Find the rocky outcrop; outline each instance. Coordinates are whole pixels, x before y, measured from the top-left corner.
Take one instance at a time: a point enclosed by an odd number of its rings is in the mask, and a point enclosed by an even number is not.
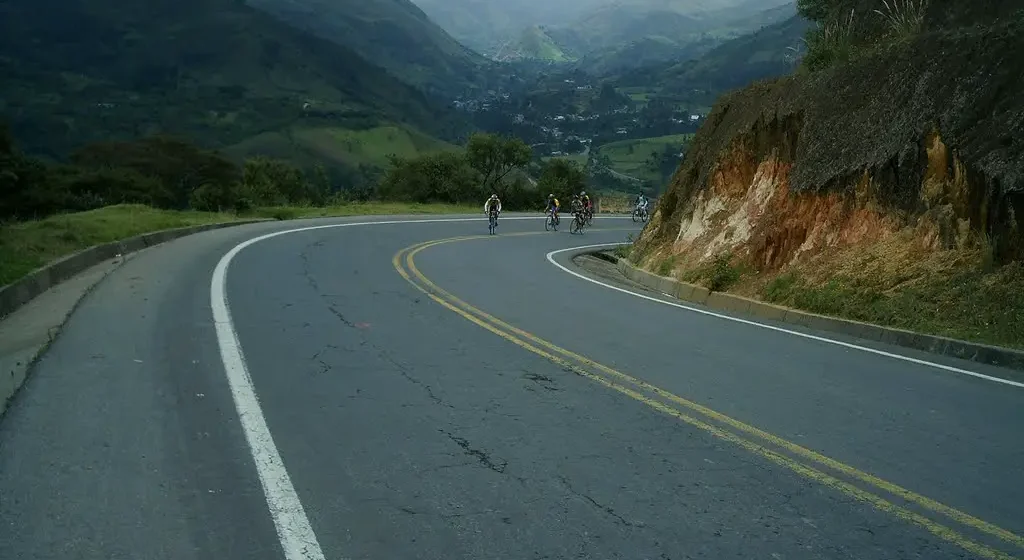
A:
[[[646,265],[673,255],[682,266],[692,266],[726,253],[758,270],[777,270],[826,250],[886,239],[899,231],[922,249],[941,250],[973,243],[989,244],[997,263],[1024,259],[1024,93],[1024,13],[1003,10],[1008,3],[995,1],[988,18],[957,18],[955,11],[934,9],[929,31],[910,40],[891,42],[842,66],[754,85],[722,98],[693,142],[635,249]]]

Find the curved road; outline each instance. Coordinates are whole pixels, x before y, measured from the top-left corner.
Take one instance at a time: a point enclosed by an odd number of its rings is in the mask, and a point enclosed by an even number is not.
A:
[[[353,559],[612,558],[923,559],[1024,557],[1024,389],[940,370],[935,367],[681,309],[580,279],[564,248],[621,241],[637,229],[631,221],[600,216],[584,236],[543,232],[541,218],[502,219],[499,236],[487,237],[485,219],[411,218],[422,222],[351,226],[361,220],[256,225],[199,234],[138,254],[100,284],[82,303],[0,423],[0,559]],[[259,235],[324,224],[335,225],[274,236],[237,248]],[[947,360],[971,371],[1002,372]]]

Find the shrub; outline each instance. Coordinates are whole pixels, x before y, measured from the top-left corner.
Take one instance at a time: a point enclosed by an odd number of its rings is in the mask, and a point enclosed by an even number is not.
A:
[[[385,174],[378,187],[378,192],[382,198],[401,201],[421,203],[439,202],[455,204],[482,201],[486,193],[481,184],[480,176],[460,153],[443,152],[408,159],[393,157],[391,167]]]
[[[713,291],[722,291],[734,284],[740,279],[740,271],[730,264],[731,259],[730,255],[717,255],[713,261],[708,281],[708,288]]]

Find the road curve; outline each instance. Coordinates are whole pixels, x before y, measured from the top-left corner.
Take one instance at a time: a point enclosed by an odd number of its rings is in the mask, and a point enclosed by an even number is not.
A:
[[[0,558],[220,559],[565,558],[923,558],[1024,558],[1024,445],[1024,390],[660,305],[575,278],[549,263],[544,255],[567,247],[624,240],[637,229],[630,220],[600,218],[584,236],[543,232],[541,218],[503,219],[498,236],[487,236],[484,218],[395,218],[256,225],[195,235],[138,254],[87,296],[0,423]],[[262,239],[235,251],[239,244],[276,231],[327,225]],[[231,315],[214,322],[220,293]],[[412,220],[419,223],[354,224]]]

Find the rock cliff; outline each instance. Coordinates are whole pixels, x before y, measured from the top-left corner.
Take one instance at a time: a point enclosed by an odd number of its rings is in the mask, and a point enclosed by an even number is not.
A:
[[[992,0],[970,4],[971,11],[951,3],[933,2],[928,11],[924,32],[908,38],[885,41],[848,63],[754,85],[721,98],[696,138],[634,249],[634,258],[651,269],[670,258],[678,274],[726,254],[732,263],[760,273],[777,273],[825,253],[882,243],[895,243],[907,251],[937,252],[982,245],[997,265],[1024,259],[1024,72],[1024,14],[1015,2]]]

